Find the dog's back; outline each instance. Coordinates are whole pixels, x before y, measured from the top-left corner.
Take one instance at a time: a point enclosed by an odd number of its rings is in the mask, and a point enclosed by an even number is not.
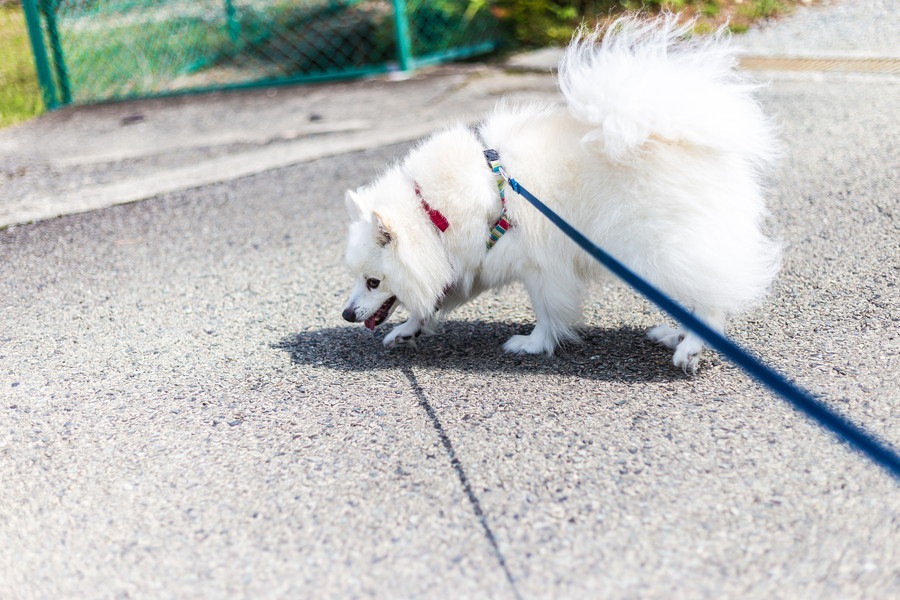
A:
[[[763,223],[767,215],[761,179],[764,170],[777,156],[772,126],[751,94],[755,88],[735,69],[736,59],[724,32],[708,38],[688,39],[689,25],[679,26],[672,15],[646,21],[631,17],[618,20],[604,30],[582,30],[568,48],[560,65],[559,84],[567,105],[562,110],[545,107],[500,107],[481,129],[488,145],[498,145],[512,175],[611,253],[720,330],[727,317],[763,299],[780,266],[780,245],[764,234]],[[524,239],[519,254],[551,273],[557,286],[588,271],[588,259],[528,207],[512,205],[511,211]],[[675,346],[688,335],[688,345],[675,363],[692,371],[702,343],[682,331],[675,333]]]
[[[679,26],[671,14],[653,20],[619,19],[605,30],[581,31],[568,48],[560,65],[559,84],[567,105],[563,110],[546,107],[501,107],[483,126],[486,142],[500,146],[515,176],[535,187],[533,191],[559,208],[568,219],[621,259],[690,306],[711,305],[727,313],[736,312],[762,299],[780,266],[780,246],[762,233],[762,222],[768,216],[761,181],[764,168],[775,159],[776,147],[772,127],[751,93],[756,88],[735,71],[734,53],[724,32],[704,39],[685,39],[690,25]],[[530,221],[534,211],[523,210],[519,220]]]

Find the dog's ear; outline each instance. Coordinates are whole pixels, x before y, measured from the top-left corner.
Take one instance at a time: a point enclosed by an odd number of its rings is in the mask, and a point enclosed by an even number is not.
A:
[[[363,200],[360,194],[351,190],[347,190],[345,197],[345,203],[349,214],[352,220],[359,220],[364,216],[365,212],[363,205]]]
[[[380,247],[384,247],[390,243],[391,243],[394,238],[394,234],[390,227],[379,213],[372,211],[373,218],[376,228],[376,242]]]

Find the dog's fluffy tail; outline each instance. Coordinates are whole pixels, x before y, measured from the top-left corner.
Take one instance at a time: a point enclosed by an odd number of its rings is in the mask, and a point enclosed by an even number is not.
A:
[[[751,161],[769,162],[772,152],[771,128],[751,95],[754,87],[735,71],[736,59],[725,30],[706,37],[690,37],[692,23],[679,25],[675,15],[665,14],[652,19],[643,19],[639,16],[624,17],[603,28],[592,29],[583,28],[577,33],[560,63],[559,85],[571,112],[577,119],[596,126],[581,140],[589,150],[602,153],[613,162],[628,162],[650,141],[685,144],[729,152],[737,151]]]

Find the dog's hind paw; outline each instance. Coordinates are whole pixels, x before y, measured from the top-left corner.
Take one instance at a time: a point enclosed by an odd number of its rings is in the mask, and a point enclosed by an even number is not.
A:
[[[529,335],[516,335],[512,337],[504,344],[503,348],[505,352],[515,354],[544,354],[551,355],[554,349],[552,345],[548,345],[548,341],[545,338],[533,334]]]
[[[647,337],[652,341],[660,344],[674,351],[685,337],[685,333],[681,330],[662,324],[650,329],[647,333]]]
[[[682,369],[687,375],[695,375],[697,372],[703,348],[703,344],[699,337],[689,334],[677,347],[673,357],[673,364]]]

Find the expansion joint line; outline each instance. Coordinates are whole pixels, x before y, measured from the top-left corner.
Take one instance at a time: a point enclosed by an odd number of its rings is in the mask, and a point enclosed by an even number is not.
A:
[[[404,366],[401,370],[409,381],[413,391],[435,430],[439,439],[447,454],[451,465],[459,480],[465,494],[492,550],[512,589],[514,596],[517,600],[521,598],[514,579],[508,567],[505,557],[500,549],[495,536],[487,520],[478,498],[473,489],[465,470],[457,456],[451,441],[423,390],[419,384],[410,366]]]

